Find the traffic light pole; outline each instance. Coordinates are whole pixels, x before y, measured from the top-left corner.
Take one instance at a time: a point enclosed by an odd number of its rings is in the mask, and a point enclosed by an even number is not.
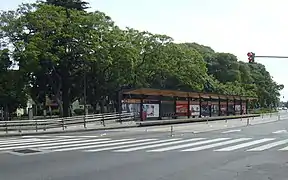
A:
[[[256,58],[288,58],[288,56],[253,56]]]

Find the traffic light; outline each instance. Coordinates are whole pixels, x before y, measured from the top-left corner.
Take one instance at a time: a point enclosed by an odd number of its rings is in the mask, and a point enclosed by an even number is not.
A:
[[[255,53],[251,52],[248,52],[247,54],[249,63],[254,63],[255,61]]]

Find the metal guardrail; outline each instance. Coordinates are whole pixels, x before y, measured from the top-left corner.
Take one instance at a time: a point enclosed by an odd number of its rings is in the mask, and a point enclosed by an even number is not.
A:
[[[119,114],[115,113],[108,113],[104,114],[97,114],[81,116],[77,116],[61,118],[46,119],[32,120],[18,120],[4,121],[0,121],[0,131],[6,131],[7,134],[10,131],[18,131],[20,132],[24,130],[34,130],[37,132],[38,130],[42,130],[46,131],[47,129],[56,128],[62,128],[62,130],[64,130],[68,127],[74,125],[79,125],[83,124],[84,128],[87,128],[87,124],[95,122],[99,122],[105,127],[107,123],[112,122],[121,123],[127,121],[134,121],[135,119],[134,114],[132,113],[123,113]]]

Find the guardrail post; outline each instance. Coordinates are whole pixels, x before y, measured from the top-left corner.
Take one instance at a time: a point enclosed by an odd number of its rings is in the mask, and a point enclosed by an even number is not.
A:
[[[86,123],[86,111],[83,118],[83,123],[85,130],[87,128]]]
[[[38,124],[36,119],[35,121],[35,129],[37,133],[38,131]]]
[[[8,132],[7,122],[5,120],[5,127],[6,135]]]
[[[102,115],[102,123],[105,128],[105,118],[103,113]]]
[[[122,123],[122,119],[121,114],[119,114],[119,119],[121,125]]]
[[[62,126],[62,129],[64,132],[65,128],[64,117],[63,117],[61,122]]]
[[[172,138],[173,134],[173,126],[171,126],[170,131],[170,135]]]

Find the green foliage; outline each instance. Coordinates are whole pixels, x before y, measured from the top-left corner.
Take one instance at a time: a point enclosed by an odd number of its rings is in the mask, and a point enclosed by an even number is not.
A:
[[[211,92],[235,95],[255,96],[259,98],[258,104],[262,107],[267,107],[272,104],[278,104],[279,91],[285,87],[274,82],[262,64],[250,64],[239,61],[234,54],[215,52],[212,48],[194,43],[186,43],[178,44],[174,42],[172,38],[165,35],[144,32],[129,28],[121,29],[114,24],[110,17],[101,12],[86,12],[87,3],[79,0],[48,0],[40,3],[22,5],[15,11],[2,12],[0,19],[0,43],[3,48],[10,44],[14,47],[12,51],[2,50],[0,67],[3,77],[12,78],[15,86],[21,90],[29,85],[29,94],[37,104],[45,105],[46,95],[58,103],[61,115],[68,116],[69,108],[73,101],[83,99],[84,91],[84,79],[86,83],[87,102],[95,108],[97,104],[104,105],[112,102],[117,103],[116,92],[125,87],[135,88],[144,87]],[[9,53],[15,62],[19,63],[19,73],[6,70],[11,64]],[[21,80],[21,87],[17,84]],[[17,106],[22,103],[16,102]]]
[[[74,113],[77,115],[84,115],[84,109],[74,109]]]
[[[4,50],[0,50],[0,107],[4,109],[5,113],[5,119],[7,119],[9,114],[13,112],[19,107],[25,107],[26,105],[27,97],[25,91],[25,84],[23,80],[22,75],[20,71],[10,69],[12,64],[13,64],[10,58],[9,51],[8,49],[2,49]]]

